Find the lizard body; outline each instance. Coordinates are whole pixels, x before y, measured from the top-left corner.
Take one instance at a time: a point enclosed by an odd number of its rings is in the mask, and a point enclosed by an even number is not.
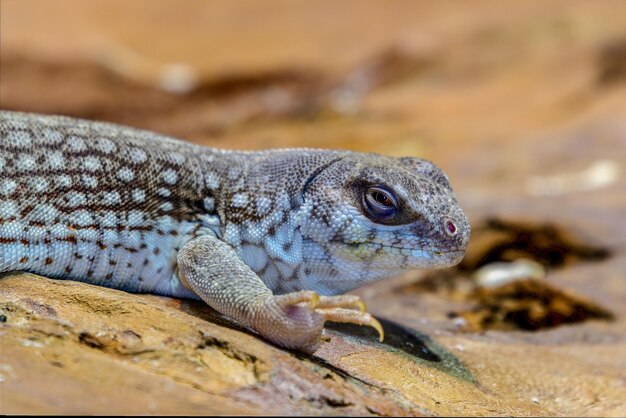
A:
[[[410,268],[436,268],[454,265],[461,260],[471,232],[466,217],[458,207],[445,174],[430,162],[415,158],[395,158],[346,151],[290,149],[251,152],[226,151],[199,146],[145,131],[105,123],[13,112],[0,112],[0,272],[27,271],[50,277],[78,280],[128,291],[197,298],[282,346],[309,351],[316,350],[325,320],[371,325],[382,330],[357,297],[338,294]]]

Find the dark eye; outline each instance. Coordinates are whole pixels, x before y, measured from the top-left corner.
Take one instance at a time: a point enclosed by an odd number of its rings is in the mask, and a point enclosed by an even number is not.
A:
[[[375,221],[378,220],[383,220],[396,214],[397,210],[397,200],[392,191],[382,187],[372,187],[367,189],[363,198],[365,207],[368,217]]]

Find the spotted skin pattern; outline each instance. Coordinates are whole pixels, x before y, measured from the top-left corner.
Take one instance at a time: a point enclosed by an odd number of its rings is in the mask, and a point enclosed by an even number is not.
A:
[[[53,278],[70,279],[130,291],[200,299],[281,346],[312,352],[318,347],[325,320],[362,324],[383,330],[357,297],[346,295],[336,296],[359,286],[412,268],[443,268],[460,262],[471,234],[467,219],[457,205],[446,175],[432,163],[414,157],[395,158],[346,151],[293,149],[247,152],[227,151],[202,147],[149,132],[106,123],[15,112],[0,112],[0,272],[27,271]],[[397,210],[392,218],[378,219],[368,212],[365,197],[374,186],[392,190]]]

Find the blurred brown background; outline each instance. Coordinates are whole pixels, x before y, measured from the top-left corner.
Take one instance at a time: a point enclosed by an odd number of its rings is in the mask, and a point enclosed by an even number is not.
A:
[[[464,363],[480,383],[470,388],[422,366],[412,369],[397,359],[367,353],[371,360],[348,361],[331,349],[318,355],[336,367],[399,393],[412,407],[358,409],[359,401],[339,410],[304,402],[277,409],[282,391],[276,385],[262,396],[233,398],[254,410],[238,410],[222,404],[213,412],[344,413],[398,413],[544,415],[624,415],[626,356],[626,179],[626,1],[580,1],[324,1],[0,0],[0,108],[104,120],[145,128],[211,146],[242,149],[285,147],[337,148],[430,158],[448,173],[462,207],[467,210],[475,230],[468,257],[458,269],[442,274],[413,274],[362,289],[371,311],[434,337]],[[467,291],[470,276],[489,263],[522,259],[539,262],[543,273],[514,287]],[[36,397],[63,399],[53,408],[42,400],[34,410],[12,392],[3,392],[16,412],[103,412],[96,404],[45,390],[19,379],[13,384]],[[180,402],[149,411],[207,411],[202,396],[191,403],[182,391]],[[133,411],[134,393],[130,388],[119,404],[121,414]],[[37,371],[29,368],[30,352],[21,352],[24,377]],[[381,364],[390,366],[385,376],[374,370]]]
[[[397,155],[415,155],[433,159],[450,172],[453,182],[506,183],[505,191],[518,196],[529,176],[558,172],[559,168],[582,169],[597,159],[613,156],[624,148],[626,8],[622,1],[575,1],[475,2],[470,6],[462,2],[342,1],[299,2],[279,1],[158,1],[2,0],[0,106],[4,109],[56,113],[139,126],[213,146],[233,148],[260,148],[294,146],[343,148]]]

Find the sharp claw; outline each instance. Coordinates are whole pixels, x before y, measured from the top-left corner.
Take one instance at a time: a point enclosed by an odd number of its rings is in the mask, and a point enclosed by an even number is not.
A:
[[[369,325],[377,331],[379,335],[379,342],[383,343],[384,339],[384,330],[381,324],[376,318],[372,317],[371,319],[371,323]]]
[[[341,295],[339,296],[322,296],[320,300],[319,305],[315,308],[323,308],[330,309],[334,308],[351,309],[359,310],[362,314],[367,312],[367,307],[365,303],[358,297],[351,295]]]
[[[308,302],[309,307],[312,309],[316,308],[320,301],[320,297],[319,294],[315,293],[313,293],[313,295],[309,301]]]
[[[373,327],[378,333],[380,342],[383,342],[384,338],[384,330],[380,322],[370,314],[366,312],[364,313],[342,308],[331,308],[329,309],[316,309],[316,312],[324,317],[326,321],[345,323],[349,323],[357,325]]]
[[[367,308],[366,303],[359,299],[357,302],[357,305],[360,311],[360,312],[364,313],[367,312]]]

